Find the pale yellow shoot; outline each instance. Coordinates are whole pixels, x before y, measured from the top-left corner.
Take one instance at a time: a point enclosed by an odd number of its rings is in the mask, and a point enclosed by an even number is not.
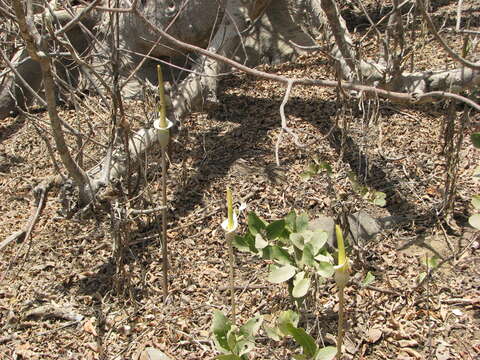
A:
[[[346,255],[344,241],[344,239],[342,231],[339,225],[336,225],[335,228],[338,250],[338,265],[334,267],[336,270],[344,273],[348,273],[350,269],[349,259]]]
[[[343,265],[346,261],[346,256],[344,242],[343,235],[341,229],[339,225],[335,226],[338,251],[338,264],[339,266]]]
[[[227,205],[228,217],[228,221],[227,230],[229,231],[233,229],[234,227],[233,208],[233,202],[232,193],[229,187],[227,187]]]
[[[160,98],[158,113],[159,111],[160,127],[164,129],[168,128],[167,127],[166,116],[166,106],[165,95],[164,86],[163,75],[162,70],[160,65],[157,65],[157,70],[158,88],[159,100]]]

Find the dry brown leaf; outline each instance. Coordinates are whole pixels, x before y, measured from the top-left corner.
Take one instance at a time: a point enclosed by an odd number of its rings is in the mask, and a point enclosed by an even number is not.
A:
[[[161,351],[155,348],[151,347],[147,347],[142,353],[140,356],[139,360],[172,360],[171,358]]]
[[[410,340],[406,339],[408,340],[399,340],[398,342],[399,346],[403,348],[404,347],[415,347],[419,345],[417,341],[415,340]]]
[[[93,324],[93,320],[91,319],[87,319],[89,320],[86,320],[83,326],[84,331],[95,336],[98,336],[97,332],[94,325]]]
[[[370,328],[367,333],[367,342],[371,343],[375,343],[381,338],[383,333],[381,329],[377,327],[372,327],[374,328]]]
[[[414,358],[419,360],[423,359],[422,355],[416,351],[410,348],[405,348],[401,350],[403,351]]]
[[[437,347],[435,353],[437,360],[448,360],[451,358],[451,354],[449,349],[448,347],[449,345],[443,342],[441,342]]]

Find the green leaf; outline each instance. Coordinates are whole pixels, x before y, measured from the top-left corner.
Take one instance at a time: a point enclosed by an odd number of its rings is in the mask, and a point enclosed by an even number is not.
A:
[[[300,272],[302,273],[298,273],[293,283],[294,285],[292,293],[292,296],[296,298],[300,298],[304,297],[307,293],[310,286],[310,279],[304,277],[304,272]]]
[[[214,358],[216,360],[242,360],[241,357],[233,354],[222,354],[224,355],[219,355]]]
[[[470,138],[474,147],[479,148],[480,148],[480,133],[478,132],[476,133],[472,133],[470,136]]]
[[[278,331],[284,336],[290,335],[289,329],[286,325],[291,325],[295,327],[298,325],[299,321],[300,318],[298,313],[292,310],[288,310],[286,311],[282,311],[279,316],[277,320],[278,326]]]
[[[480,214],[475,214],[469,217],[469,223],[470,225],[478,230],[480,230]]]
[[[480,210],[480,195],[474,195],[472,198],[472,205],[476,208],[474,209]]]
[[[307,230],[302,231],[301,234],[302,235],[304,239],[304,243],[306,244],[306,243],[310,242],[313,236],[313,231],[307,229]]]
[[[268,246],[268,242],[264,240],[260,233],[257,233],[255,236],[255,247],[258,249],[263,249]]]
[[[326,174],[331,175],[333,172],[333,170],[331,166],[328,162],[323,161],[319,163],[319,169],[323,169],[328,173]]]
[[[335,357],[337,353],[337,351],[336,347],[330,346],[328,346],[321,349],[319,349],[315,355],[315,356],[314,360],[333,360]]]
[[[266,227],[266,231],[267,237],[269,240],[273,240],[281,236],[285,228],[285,220],[281,219],[283,220],[278,220],[273,222]]]
[[[369,270],[366,275],[363,281],[362,282],[362,286],[364,286],[364,287],[369,285],[375,281],[375,277]]]
[[[312,267],[316,267],[316,262],[314,258],[313,251],[314,253],[313,247],[311,243],[307,243],[304,247],[301,262],[302,264],[307,265]]]
[[[327,241],[328,237],[328,233],[324,231],[318,229],[313,232],[310,242],[312,246],[312,252],[315,257],[324,246]]]
[[[251,244],[248,243],[248,235],[250,234],[247,234],[247,235],[243,237],[238,235],[236,235],[232,243],[234,247],[236,247],[239,251],[246,252],[252,252],[251,249]]]
[[[315,260],[316,260],[319,262],[326,262],[332,264],[334,263],[334,260],[332,256],[328,252],[324,251],[319,254],[315,256]]]
[[[303,214],[298,215],[296,219],[296,231],[300,233],[308,229],[308,215],[305,213],[301,213]]]
[[[228,344],[227,336],[232,326],[232,324],[228,318],[221,312],[216,309],[214,312],[211,330],[212,330],[214,341],[217,347],[220,351],[224,351],[228,352],[231,349]]]
[[[298,360],[308,360],[308,359],[305,355],[301,354],[293,354],[293,359]]]
[[[254,212],[250,212],[248,215],[247,220],[249,230],[251,234],[255,236],[263,230],[265,230],[266,226],[265,222],[257,216]]]
[[[264,326],[263,329],[264,329],[267,336],[271,339],[276,341],[280,341],[284,335],[282,333],[277,327],[272,327]]]
[[[302,234],[300,233],[291,233],[289,237],[289,238],[293,245],[295,245],[298,249],[303,250],[304,246],[304,238]]]
[[[434,269],[438,267],[439,262],[439,258],[436,256],[431,256],[433,257],[429,257],[423,258],[423,262],[425,266],[426,265],[429,270]]]
[[[308,180],[312,178],[312,177],[316,174],[309,171],[305,171],[299,174],[300,178],[304,180]]]
[[[418,282],[421,283],[423,281],[427,274],[426,272],[421,272],[418,277]]]
[[[243,358],[244,357],[243,355],[247,354],[254,349],[255,345],[253,339],[248,338],[245,338],[241,339],[237,339],[237,343],[233,352]]]
[[[374,196],[373,204],[378,206],[383,207],[386,205],[386,194],[382,192],[376,192],[375,191]]]
[[[328,262],[326,262],[320,261],[322,262],[318,262],[317,271],[317,273],[321,276],[325,278],[329,278],[334,275],[335,270],[332,264]]]
[[[290,254],[284,249],[276,245],[275,245],[271,247],[271,255],[270,259],[276,260],[279,264],[283,265],[287,265],[288,264],[293,265],[294,261]]]
[[[298,344],[302,347],[304,354],[308,357],[312,357],[316,354],[317,350],[317,346],[314,340],[310,335],[306,333],[304,329],[295,327],[290,323],[284,324],[284,326],[288,333],[288,334],[292,336]]]
[[[268,276],[267,280],[273,283],[280,283],[288,280],[291,278],[295,275],[296,269],[294,266],[288,264],[280,267],[272,266],[271,269],[270,273]]]
[[[259,315],[248,320],[244,325],[240,327],[240,332],[252,338],[256,335],[263,321],[263,317]]]
[[[299,321],[300,318],[298,313],[292,310],[288,310],[286,311],[282,311],[279,316],[277,320],[277,322],[279,325],[279,329],[284,335],[288,335],[288,333],[282,330],[282,327],[286,324],[291,324],[296,327],[298,325]]]
[[[308,166],[307,171],[313,174],[314,174],[318,173],[319,167],[318,169],[318,165],[314,163],[310,163]]]
[[[291,210],[287,215],[284,220],[285,220],[286,228],[291,232],[295,232],[296,230],[296,214],[295,210]]]
[[[227,336],[228,349],[233,353],[238,355],[238,351],[236,351],[236,348],[238,344],[237,335],[237,328],[234,326],[232,326],[232,327],[228,333]]]

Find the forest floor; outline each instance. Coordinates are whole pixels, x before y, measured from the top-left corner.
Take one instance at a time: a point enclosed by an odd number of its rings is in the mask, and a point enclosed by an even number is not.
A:
[[[480,236],[466,222],[472,213],[471,196],[479,192],[480,181],[472,178],[480,157],[467,135],[460,149],[454,211],[449,216],[437,215],[443,201],[447,170],[444,133],[449,106],[443,103],[406,107],[384,101],[364,100],[363,107],[343,105],[333,89],[295,86],[285,109],[289,126],[307,146],[299,149],[286,133],[279,147],[280,168],[275,165],[275,144],[281,131],[279,109],[285,89],[274,83],[235,73],[222,81],[219,98],[221,107],[187,117],[175,144],[168,174],[169,297],[164,304],[162,289],[162,251],[154,215],[138,216],[120,227],[121,236],[130,243],[120,276],[113,260],[113,234],[118,233],[115,214],[100,210],[88,219],[65,218],[56,187],[51,190],[29,241],[13,242],[0,250],[0,359],[138,359],[145,347],[156,347],[174,359],[212,359],[217,354],[210,332],[213,310],[229,313],[228,252],[220,225],[226,216],[225,188],[231,186],[237,204],[244,198],[248,210],[268,221],[282,218],[293,209],[307,212],[312,219],[321,214],[334,216],[340,208],[351,213],[361,209],[374,216],[402,215],[407,221],[381,234],[350,253],[353,264],[352,280],[346,289],[346,327],[345,359],[480,359]],[[34,201],[30,190],[54,172],[47,148],[31,121],[18,116],[0,122],[0,241],[22,228],[30,217]],[[237,311],[239,324],[256,314],[273,314],[294,308],[285,285],[270,284],[266,279],[268,263],[246,253],[236,252]],[[301,326],[321,344],[331,345],[335,342],[338,302],[333,279],[320,285],[314,301],[303,312]],[[117,209],[159,206],[161,190],[159,152],[148,154],[150,162],[141,175],[149,180],[136,199],[124,205],[119,194]],[[323,55],[314,54],[283,65],[263,66],[262,70],[293,77],[334,78]],[[277,344],[261,331],[250,359],[289,359],[300,350],[290,339]],[[414,61],[418,69],[453,67],[438,44],[428,37]],[[375,206],[358,194],[349,174],[356,173],[358,183],[387,195],[386,207]],[[329,163],[333,168],[331,188],[323,172],[306,180],[300,176],[316,158]],[[101,141],[108,133],[108,114],[101,118],[90,118],[91,131]],[[84,161],[87,168],[100,158],[101,149],[88,142]],[[141,103],[127,103],[126,110],[136,127],[141,122]],[[420,286],[420,275],[428,270],[424,260],[436,256],[441,264]],[[74,110],[62,109],[62,117],[78,125]],[[367,288],[359,284],[370,271],[376,278]],[[37,113],[39,126],[46,126],[47,113]],[[457,50],[461,45],[452,34],[446,37]],[[246,220],[243,212],[238,233],[244,233]],[[437,8],[452,17],[455,7]],[[366,53],[376,50],[373,41],[363,47]],[[460,115],[464,107],[458,104],[454,111]]]

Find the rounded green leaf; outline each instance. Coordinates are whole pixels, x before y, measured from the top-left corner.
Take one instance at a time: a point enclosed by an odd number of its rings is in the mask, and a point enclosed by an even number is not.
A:
[[[247,221],[249,230],[253,236],[260,232],[266,228],[266,225],[264,221],[258,217],[255,213],[251,212],[248,214]]]
[[[480,195],[476,195],[472,197],[472,205],[478,210],[480,210]]]
[[[321,276],[325,278],[329,278],[330,277],[334,274],[335,270],[332,264],[327,262],[319,262],[318,265],[317,269],[317,273]]]
[[[307,243],[304,248],[303,251],[301,260],[301,264],[303,264],[314,267],[316,266],[316,261],[315,261],[313,253],[314,253],[313,247],[311,243]]]
[[[312,336],[305,332],[304,328],[298,328],[289,323],[284,325],[285,330],[289,333],[302,348],[304,353],[308,358],[313,357],[316,353],[318,348]]]
[[[248,242],[248,235],[247,235],[244,237],[237,235],[236,234],[232,242],[233,246],[239,250],[243,252],[249,252],[251,251],[251,247],[249,243]]]
[[[291,233],[289,237],[290,240],[298,249],[303,250],[304,246],[304,238],[302,234],[298,233]]]
[[[216,360],[243,360],[238,355],[232,354],[222,354],[224,355],[219,355],[214,358]]]
[[[472,133],[470,136],[472,143],[476,148],[480,148],[480,133],[478,132],[476,133]]]
[[[279,264],[284,265],[290,264],[292,265],[294,261],[290,255],[286,250],[281,247],[275,245],[271,247],[271,249],[270,258],[276,260]]]
[[[267,336],[268,337],[273,340],[278,341],[280,341],[283,336],[284,336],[280,330],[276,327],[272,327],[266,326],[264,325],[263,329],[264,329]]]
[[[291,232],[295,232],[296,230],[296,215],[295,210],[293,210],[289,212],[285,218],[285,220],[286,228]]]
[[[244,325],[240,327],[240,331],[249,337],[253,338],[257,333],[263,321],[263,317],[259,315],[248,320]]]
[[[284,231],[285,227],[285,220],[281,219],[283,220],[278,220],[273,222],[266,227],[266,231],[267,237],[269,240],[273,240],[281,236]]]
[[[292,296],[296,298],[300,298],[304,297],[307,293],[310,286],[310,279],[301,277],[298,281],[296,279],[294,282],[294,286],[292,292]]]
[[[312,245],[313,253],[314,256],[318,254],[319,252],[323,247],[327,241],[328,239],[328,235],[325,231],[317,229],[313,233],[311,239],[309,243]]]
[[[305,213],[301,213],[303,214],[298,215],[296,219],[296,231],[298,232],[302,232],[308,228],[308,215]]]
[[[272,282],[273,283],[281,283],[288,280],[294,276],[296,271],[295,267],[291,265],[284,265],[286,266],[278,267],[273,267],[268,277],[268,281]]]
[[[374,197],[375,195],[374,201],[373,199],[373,204],[378,206],[383,207],[386,205],[386,194],[382,192],[375,192]]]
[[[262,249],[268,246],[268,242],[264,240],[260,233],[257,233],[255,236],[255,247],[258,249]]]
[[[217,347],[221,351],[229,351],[230,349],[227,338],[227,335],[231,328],[232,324],[228,318],[221,312],[215,309],[212,324],[212,330],[214,341]]]
[[[366,275],[364,279],[361,283],[362,283],[362,286],[367,286],[374,282],[375,280],[375,276],[369,271]]]
[[[286,311],[282,311],[279,316],[277,322],[278,323],[280,327],[285,324],[290,323],[295,326],[297,326],[299,322],[300,317],[298,313],[292,310],[288,310]],[[289,333],[281,331],[286,335]]]
[[[315,355],[315,360],[330,360],[334,359],[337,353],[337,351],[336,347],[330,346],[320,349]]]
[[[474,214],[469,218],[469,222],[471,226],[479,230],[480,230],[480,214]]]

